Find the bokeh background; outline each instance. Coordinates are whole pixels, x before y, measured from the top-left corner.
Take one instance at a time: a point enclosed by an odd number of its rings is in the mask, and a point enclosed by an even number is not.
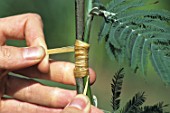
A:
[[[161,80],[160,78],[154,70],[152,66],[149,66],[149,70],[147,75],[143,75],[139,72],[134,74],[130,67],[125,64],[119,64],[115,61],[110,60],[106,53],[104,45],[104,41],[99,44],[97,40],[101,22],[102,20],[100,17],[95,18],[93,23],[91,37],[90,42],[91,46],[90,53],[90,66],[96,71],[97,75],[97,79],[95,83],[92,87],[93,94],[98,98],[98,107],[102,109],[109,110],[111,111],[111,83],[114,73],[120,69],[120,68],[125,67],[124,73],[126,73],[124,81],[122,95],[121,94],[122,99],[121,104],[122,105],[130,99],[135,93],[145,91],[147,98],[145,105],[151,105],[163,101],[167,104],[170,104],[170,86],[166,86]],[[0,0],[0,18],[6,17],[8,16],[26,13],[38,13],[42,17],[44,25],[44,31],[48,48],[53,48],[71,45],[73,45],[75,40],[75,19],[74,0]],[[68,54],[54,55],[50,56],[52,59],[65,61],[74,62],[74,56],[73,52]],[[150,8],[163,9],[170,10],[170,0],[159,0],[159,4],[152,6],[148,6],[145,8]],[[55,87],[61,87],[74,89],[74,87],[67,86],[49,81],[40,81],[46,84]],[[25,46],[25,41],[20,41],[8,40],[8,45],[21,46]],[[101,0],[106,5],[110,0]],[[170,105],[167,109],[167,111],[170,111]],[[154,0],[147,0],[152,2]]]

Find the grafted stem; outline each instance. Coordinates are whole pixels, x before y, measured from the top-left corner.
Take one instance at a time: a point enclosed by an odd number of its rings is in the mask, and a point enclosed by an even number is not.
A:
[[[87,18],[86,22],[86,26],[85,23],[85,16],[89,17],[88,16],[90,15],[85,15],[85,12],[89,13],[89,3],[91,3],[92,5],[92,0],[75,0],[75,4],[76,18],[76,39],[87,43],[89,42],[89,36],[91,23],[91,19]],[[77,88],[77,93],[80,94],[80,93],[83,94],[86,83],[88,83],[87,93],[86,93],[87,95],[90,99],[92,104],[94,104],[93,102],[92,93],[91,95],[91,90],[89,82],[89,78],[88,76],[90,75],[86,75],[82,78],[78,78],[77,76],[76,80]],[[85,7],[85,1],[87,2],[87,7]]]
[[[75,0],[75,8],[76,22],[76,39],[81,40],[83,40],[84,24],[84,0]],[[83,78],[76,78],[76,82],[77,92],[78,94],[82,94],[84,89]]]

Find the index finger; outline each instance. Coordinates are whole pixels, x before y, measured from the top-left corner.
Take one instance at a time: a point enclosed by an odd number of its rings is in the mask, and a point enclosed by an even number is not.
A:
[[[43,31],[43,26],[42,21],[40,16],[36,14],[34,14],[28,13],[30,14],[25,14],[14,16],[3,18],[0,19],[0,33],[2,44],[7,39],[14,39],[23,40],[25,37],[27,45],[28,46],[41,46],[46,50],[47,50],[47,46],[45,42]],[[47,54],[38,66],[41,72],[48,72],[49,68],[48,58],[49,58]]]
[[[74,70],[75,65],[73,63],[67,62],[55,61],[51,61],[50,64],[50,73],[46,74],[39,72],[35,66],[34,68],[34,66],[19,70],[14,71],[14,73],[20,74],[31,78],[36,78],[49,80],[61,83],[70,85],[74,85],[76,84],[73,70]],[[96,79],[96,75],[94,71],[91,69],[89,69],[90,73],[90,83],[94,83]]]
[[[27,43],[28,46],[42,46],[46,51],[47,49],[47,48],[44,37],[43,31],[43,27],[42,20],[40,16],[36,14],[28,14],[26,15],[27,21],[25,29],[25,36]],[[48,61],[49,57],[47,53],[46,55],[42,61],[38,66],[38,67],[41,71],[42,72],[47,73],[49,70],[49,63]]]

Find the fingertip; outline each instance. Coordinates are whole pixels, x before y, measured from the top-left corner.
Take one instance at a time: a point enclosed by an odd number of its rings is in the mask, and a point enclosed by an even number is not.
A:
[[[27,47],[22,49],[23,51],[22,50],[23,54],[23,58],[26,60],[39,60],[43,59],[44,55],[45,57],[45,52],[43,48],[41,46],[39,47]]]
[[[42,36],[38,36],[40,37],[35,39],[37,40],[33,40],[35,41],[31,43],[35,46],[36,45],[40,46],[44,49],[45,53],[45,57],[42,59],[38,65],[38,68],[40,72],[44,73],[48,73],[49,71],[50,64],[49,63],[49,55],[47,53],[47,46],[44,39],[45,39],[44,35],[42,33]]]
[[[96,74],[94,70],[90,68],[89,67],[90,79],[90,83],[93,84],[96,80]]]
[[[50,69],[48,68],[50,67],[49,60],[49,55],[46,55],[43,60],[39,63],[38,68],[40,71],[40,72],[44,73],[48,73]]]
[[[72,100],[70,104],[68,104],[68,105],[64,110],[62,113],[69,113],[67,112],[74,113],[79,113],[77,112],[82,113],[89,113],[90,111],[91,106],[90,101],[88,97],[82,94],[77,95],[73,100]]]

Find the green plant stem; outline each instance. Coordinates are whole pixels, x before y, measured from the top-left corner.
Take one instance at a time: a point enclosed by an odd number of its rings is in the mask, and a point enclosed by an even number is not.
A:
[[[89,98],[92,105],[95,105],[92,94],[91,90],[89,77],[88,76],[90,75],[86,76],[83,78],[84,82],[84,87],[87,81],[89,81],[88,84],[87,94],[86,94]]]
[[[84,88],[84,83],[82,82],[84,82],[83,79],[84,78],[76,78],[76,84],[77,94],[83,94]]]
[[[89,43],[90,36],[91,26],[92,21],[93,17],[94,16],[90,14],[90,12],[92,9],[93,5],[92,4],[92,0],[86,0],[85,15],[86,13],[85,18],[86,16],[85,20],[86,20],[84,34],[84,41],[87,43]]]
[[[92,9],[92,0],[86,0],[85,7],[86,5],[85,10],[85,18],[86,16],[85,20],[86,20],[84,32],[84,39],[83,37],[84,41],[84,42],[89,43],[90,36],[91,26],[92,21],[93,17],[90,13],[90,12]],[[90,100],[92,105],[94,105],[94,103],[91,90],[90,83],[90,82],[88,82],[87,96],[88,96]],[[90,75],[86,76],[83,78],[84,82],[84,87],[86,83],[88,81],[89,81],[90,81],[88,76]]]
[[[91,21],[92,19],[88,17],[90,11],[88,10],[92,10],[89,8],[89,4],[90,2],[92,4],[91,0],[79,0],[75,0],[75,4],[76,18],[76,39],[83,41],[87,43],[89,42],[89,37],[91,25]],[[91,80],[87,79],[89,78],[87,74],[85,77],[81,78],[76,78],[77,89],[77,93],[80,94],[82,94],[84,90],[85,84],[88,83],[86,82]],[[91,102],[91,104],[93,104],[94,106],[94,104],[91,91],[90,84],[91,83],[87,82],[90,83],[88,84],[87,95],[89,98]],[[85,28],[84,25],[85,21],[85,12],[87,12],[87,16],[88,18],[86,24]],[[87,2],[87,7],[85,8],[85,1]],[[83,9],[87,9],[85,10]]]
[[[75,7],[76,15],[75,13],[76,17],[76,39],[83,41],[84,39],[83,40],[84,30],[84,1],[86,0],[75,0]]]
[[[76,22],[76,39],[81,40],[83,40],[84,26],[84,0],[75,0],[75,8]],[[79,94],[83,94],[84,89],[83,78],[76,78],[76,83],[77,93]]]

